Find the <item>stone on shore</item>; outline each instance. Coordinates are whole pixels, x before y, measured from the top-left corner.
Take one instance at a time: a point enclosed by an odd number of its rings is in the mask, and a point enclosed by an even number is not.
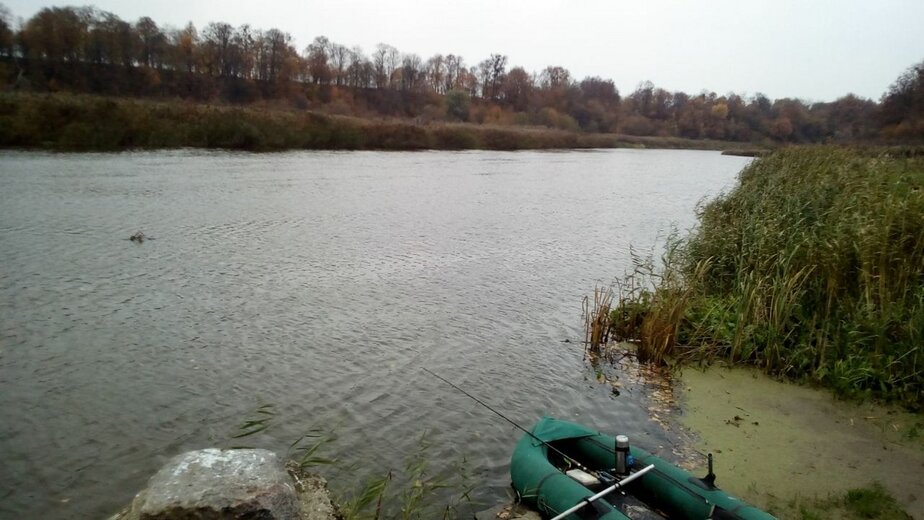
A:
[[[524,506],[519,504],[503,504],[487,510],[479,512],[475,514],[475,520],[542,520],[539,513]]]
[[[284,468],[274,453],[266,450],[243,449],[236,450],[205,449],[185,453],[173,458],[151,478],[147,488],[138,494],[130,507],[113,518],[119,520],[219,520],[242,519],[277,520],[331,520],[336,518],[336,510],[330,499],[324,479],[300,472],[297,467]]]

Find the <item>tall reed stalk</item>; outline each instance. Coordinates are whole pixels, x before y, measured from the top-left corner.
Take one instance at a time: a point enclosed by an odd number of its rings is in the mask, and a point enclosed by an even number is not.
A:
[[[611,288],[599,287],[595,287],[594,292],[594,296],[592,304],[586,296],[583,301],[583,313],[585,321],[585,346],[589,349],[596,349],[607,343],[611,327],[610,318],[611,307],[613,296],[613,292]]]

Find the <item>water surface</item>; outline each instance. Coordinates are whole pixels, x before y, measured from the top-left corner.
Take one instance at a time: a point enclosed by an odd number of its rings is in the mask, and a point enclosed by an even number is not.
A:
[[[746,160],[712,152],[612,150],[561,152],[292,153],[261,155],[190,151],[76,155],[5,152],[0,155],[0,495],[0,517],[102,517],[122,507],[167,458],[189,449],[228,445],[236,427],[257,407],[270,402],[278,413],[275,427],[246,442],[280,452],[311,427],[334,428],[340,439],[328,451],[342,462],[324,470],[336,491],[402,465],[428,430],[434,466],[465,458],[479,484],[473,497],[485,504],[506,497],[508,457],[519,432],[419,369],[428,366],[527,425],[543,414],[573,419],[607,431],[625,431],[654,452],[671,440],[646,416],[643,388],[627,388],[619,397],[597,382],[582,356],[581,298],[628,266],[630,244],[643,251],[662,240],[673,223],[683,230],[693,224],[696,202],[731,186]],[[138,229],[156,238],[137,245],[126,238]]]

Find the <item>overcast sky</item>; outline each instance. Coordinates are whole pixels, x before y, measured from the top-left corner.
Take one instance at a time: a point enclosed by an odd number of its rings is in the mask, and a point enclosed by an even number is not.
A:
[[[224,21],[236,26],[246,23],[261,29],[276,27],[291,34],[300,51],[318,34],[348,46],[360,45],[368,54],[381,41],[425,58],[437,53],[462,55],[470,67],[495,52],[509,56],[509,65],[519,65],[534,73],[551,64],[566,67],[577,80],[592,74],[613,80],[625,95],[646,79],[671,91],[754,94],[761,91],[772,98],[797,97],[811,101],[829,101],[850,93],[877,100],[902,71],[924,59],[924,0],[768,0],[764,1],[730,0],[309,0],[218,1],[182,0],[97,0],[92,4],[130,21],[147,14],[159,24],[179,27],[190,21],[200,28],[210,21]],[[0,0],[17,16],[27,18],[43,7],[68,4],[18,0]]]

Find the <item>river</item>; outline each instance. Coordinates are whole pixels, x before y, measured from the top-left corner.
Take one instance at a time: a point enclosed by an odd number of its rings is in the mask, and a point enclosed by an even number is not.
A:
[[[731,187],[748,159],[698,151],[605,150],[549,152],[302,152],[269,154],[187,151],[99,154],[0,153],[0,472],[0,518],[100,518],[119,510],[168,458],[189,449],[244,444],[269,448],[281,454],[303,433],[319,426],[339,438],[322,451],[339,462],[321,469],[340,493],[364,479],[403,467],[427,431],[427,457],[436,472],[464,459],[476,486],[472,508],[505,499],[508,488],[507,462],[518,431],[420,369],[426,367],[457,383],[526,426],[543,414],[573,419],[607,431],[626,431],[641,445],[656,451],[672,441],[646,414],[644,389],[627,386],[619,396],[598,382],[582,355],[581,298],[628,267],[630,245],[642,252],[659,246],[673,225],[683,231],[693,225],[696,203]],[[233,441],[237,428],[263,404],[273,404],[272,426],[261,434]],[[137,244],[127,238],[139,229],[153,239]]]

